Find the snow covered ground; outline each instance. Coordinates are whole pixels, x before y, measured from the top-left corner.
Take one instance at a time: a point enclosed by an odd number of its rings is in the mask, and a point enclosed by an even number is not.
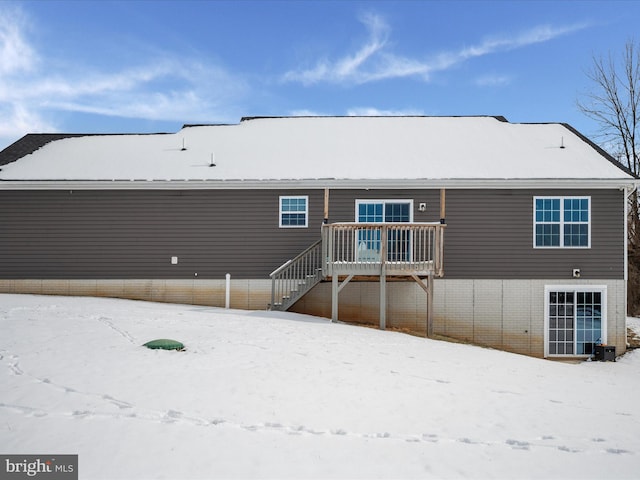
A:
[[[180,478],[555,478],[640,478],[640,351],[632,351],[615,362],[562,363],[343,324],[292,313],[254,312],[109,299],[0,295],[0,453],[43,454],[79,454],[80,479]],[[172,338],[186,343],[186,352],[148,350],[140,345],[156,338]],[[640,333],[640,322],[630,320]]]

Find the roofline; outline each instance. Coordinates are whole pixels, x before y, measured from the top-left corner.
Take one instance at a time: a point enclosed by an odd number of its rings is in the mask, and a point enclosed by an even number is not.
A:
[[[507,123],[510,123],[504,116],[500,115],[444,115],[440,116],[436,115],[297,115],[291,116],[243,116],[240,121],[241,123],[247,121],[269,119],[286,119],[309,118],[327,119],[330,118],[408,118],[494,118],[499,121]],[[206,125],[198,125],[202,127]]]
[[[169,135],[169,133],[161,133],[156,133],[30,133],[25,135],[2,150],[0,150],[0,166],[12,163],[32,153],[50,143],[56,141],[71,138],[101,136],[119,136],[142,135]]]
[[[582,140],[593,148],[602,156],[615,166],[629,175],[636,179],[640,179],[640,177],[636,175],[627,167],[622,164],[606,151],[602,148],[569,124],[567,123],[562,123],[562,125],[576,135]]]
[[[257,179],[243,180],[239,179],[229,180],[86,180],[0,180],[0,190],[230,190],[313,189],[329,188],[336,189],[437,189],[441,188],[460,189],[579,189],[631,189],[640,187],[640,180],[632,178],[608,179],[583,179],[577,178],[565,179],[396,179],[327,179],[291,179],[271,180]]]

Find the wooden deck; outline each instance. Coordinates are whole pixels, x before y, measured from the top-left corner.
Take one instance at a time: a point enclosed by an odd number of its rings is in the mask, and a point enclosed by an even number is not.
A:
[[[270,308],[281,310],[287,309],[320,281],[332,279],[332,320],[338,320],[338,301],[339,293],[352,279],[377,277],[380,284],[380,328],[386,328],[386,277],[405,277],[414,279],[428,296],[427,335],[431,334],[433,278],[443,276],[444,223],[335,223],[323,225],[320,240],[293,259],[287,262],[272,273],[272,298]]]
[[[381,275],[412,276],[443,275],[443,245],[445,225],[440,223],[335,223],[322,226],[322,240],[323,276],[328,277],[335,275]]]

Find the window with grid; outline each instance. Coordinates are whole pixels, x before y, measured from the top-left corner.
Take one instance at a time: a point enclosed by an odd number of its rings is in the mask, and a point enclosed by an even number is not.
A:
[[[302,228],[308,226],[308,196],[280,196],[279,225],[282,228]]]
[[[547,318],[548,322],[547,339],[548,355],[590,355],[595,353],[595,346],[606,342],[606,291],[605,287],[577,287],[573,288],[559,287],[547,288]]]
[[[590,197],[534,197],[534,248],[590,248]]]
[[[356,200],[356,222],[361,223],[406,223],[412,221],[412,200]],[[407,261],[410,256],[410,234],[408,230],[394,229],[387,232],[388,244],[387,261]],[[358,259],[369,257],[379,260],[381,240],[381,230],[373,229],[358,232]]]

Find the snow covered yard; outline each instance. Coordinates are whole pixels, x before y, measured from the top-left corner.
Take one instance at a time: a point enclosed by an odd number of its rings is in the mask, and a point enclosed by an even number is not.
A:
[[[561,363],[342,324],[332,324],[324,319],[288,313],[243,311],[109,299],[0,295],[0,452],[28,454],[79,454],[80,478],[128,479],[133,478],[492,478],[639,478],[640,470],[640,351],[632,351],[616,362]],[[186,352],[148,350],[140,345],[155,338],[172,338],[186,343]]]

